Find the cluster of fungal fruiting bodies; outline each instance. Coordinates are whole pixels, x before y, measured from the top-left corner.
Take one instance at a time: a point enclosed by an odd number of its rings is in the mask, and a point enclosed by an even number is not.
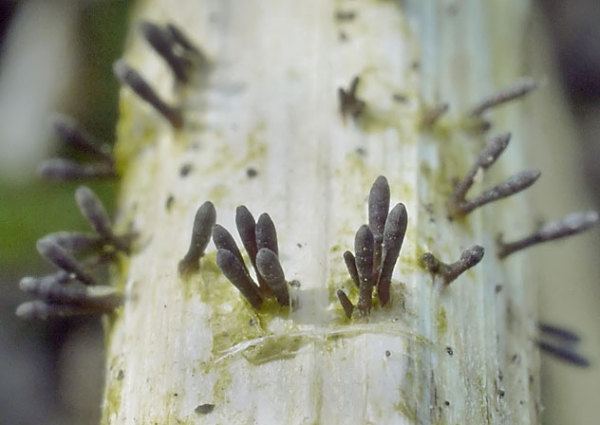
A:
[[[356,256],[349,251],[344,253],[344,259],[352,280],[359,288],[359,310],[364,314],[370,310],[372,304],[371,295],[376,286],[380,303],[383,307],[389,300],[389,293],[386,289],[387,277],[381,272],[388,269],[381,257],[381,217],[385,217],[389,204],[389,188],[381,176],[373,185],[369,199],[369,225],[362,226],[356,234],[355,243]],[[525,170],[471,198],[467,198],[467,194],[481,174],[494,164],[508,146],[511,135],[507,133],[490,138],[465,176],[459,180],[447,202],[448,216],[450,220],[462,218],[478,208],[520,192],[534,184],[541,175],[539,170]],[[599,221],[598,213],[594,211],[572,213],[559,220],[543,224],[531,234],[514,241],[506,242],[501,234],[496,237],[496,254],[499,259],[503,259],[522,249],[541,243],[580,233],[594,226]],[[521,98],[537,88],[538,84],[530,79],[524,79],[481,100],[468,113],[466,119],[469,128],[484,133],[493,126],[485,116],[488,111],[507,102]],[[464,251],[458,261],[448,264],[439,260],[431,253],[424,254],[420,259],[423,267],[440,279],[445,286],[456,280],[458,276],[481,261],[484,254],[483,246],[475,245]],[[562,330],[562,338],[557,337],[557,327],[553,327],[552,339],[544,338],[537,341],[539,347],[546,352],[578,366],[586,366],[588,361],[576,353],[573,334]],[[349,115],[356,119],[367,107],[366,102],[358,98],[356,93],[361,76],[356,76],[347,90],[343,88],[338,89],[340,115],[344,118]],[[423,111],[420,124],[424,128],[432,129],[449,109],[448,103],[440,103]],[[341,288],[336,294],[347,317],[351,318],[355,306]],[[549,326],[540,326],[540,332],[547,336]],[[570,338],[563,337],[568,333]]]
[[[54,128],[56,135],[67,145],[75,149],[79,152],[88,157],[94,161],[87,163],[81,163],[67,159],[61,158],[54,158],[42,162],[38,169],[38,173],[41,177],[52,180],[61,181],[87,180],[94,179],[107,179],[116,177],[114,160],[108,145],[96,143],[72,118],[65,116],[60,116],[55,119]]]
[[[41,277],[26,277],[21,280],[20,285],[21,290],[36,296],[38,300],[22,303],[17,310],[17,315],[26,318],[40,318],[45,319],[50,317],[95,314],[109,312],[121,304],[123,298],[112,286],[98,285],[93,270],[115,259],[119,252],[129,253],[133,235],[115,235],[108,216],[98,197],[88,187],[82,186],[77,189],[75,197],[82,214],[96,233],[62,232],[50,234],[41,239],[37,243],[38,252],[47,260],[58,268],[57,272]],[[82,261],[76,258],[77,255],[86,258]]]
[[[217,263],[224,275],[239,291],[252,306],[257,309],[261,307],[265,297],[274,296],[281,306],[290,306],[289,286],[278,258],[279,253],[276,229],[270,216],[264,212],[256,222],[250,211],[244,206],[239,206],[236,210],[236,226],[240,237],[254,269],[258,284],[252,278],[241,253],[231,233],[222,226],[216,223],[216,212],[213,204],[208,200],[198,210],[195,217],[191,242],[187,253],[179,264],[179,273],[184,276],[199,269],[199,260],[203,256],[212,234],[212,239],[217,251]]]
[[[111,288],[96,285],[96,278],[88,270],[121,252],[128,253],[132,238],[114,234],[106,213],[89,188],[79,188],[76,198],[82,211],[95,230],[95,235],[63,233],[48,236],[38,243],[39,252],[61,270],[55,274],[38,279],[26,278],[20,283],[23,289],[39,296],[42,300],[25,304],[18,309],[19,316],[46,316],[109,311],[121,303],[121,296]],[[213,204],[207,201],[198,210],[194,223],[189,251],[179,263],[180,276],[184,277],[198,270],[200,260],[211,238],[217,248],[217,263],[224,275],[254,308],[261,308],[265,297],[274,297],[281,306],[292,306],[288,283],[280,263],[275,227],[268,214],[262,214],[257,221],[245,207],[241,206],[236,210],[236,227],[253,269],[255,281],[232,235],[216,222],[216,212]],[[385,177],[379,176],[371,188],[368,204],[368,225],[360,226],[354,239],[354,253],[346,251],[343,257],[349,273],[358,290],[357,308],[362,315],[368,315],[373,307],[373,292],[382,308],[389,303],[393,271],[401,249],[408,222],[408,214],[403,204],[399,203],[390,210],[390,188]],[[477,208],[519,192],[534,184],[541,175],[538,170],[526,170],[472,198],[466,196],[479,175],[493,165],[508,146],[510,134],[502,134],[490,139],[468,172],[456,186],[447,203],[449,218],[454,219],[464,217]],[[39,168],[44,177],[63,180],[116,177],[114,160],[105,147],[95,144],[73,121],[62,119],[56,123],[56,133],[67,143],[89,156],[91,163],[82,164],[62,159],[48,161]],[[145,22],[140,27],[146,40],[171,69],[176,83],[187,84],[198,66],[206,63],[206,58],[181,31],[171,24],[162,26]],[[589,228],[599,220],[595,212],[572,214],[559,221],[546,224],[532,234],[512,242],[506,242],[498,236],[497,257],[504,258],[528,246],[581,232]],[[184,127],[184,114],[180,107],[164,101],[137,71],[121,60],[114,65],[115,76],[140,98],[154,108],[175,130]],[[459,260],[446,264],[428,252],[420,259],[423,266],[446,286],[483,259],[484,251],[481,246],[475,245],[463,252]],[[475,126],[485,132],[492,126],[484,116],[491,108],[525,95],[537,86],[534,81],[526,80],[483,100],[469,111],[469,118],[479,124]],[[355,76],[347,89],[338,89],[341,116],[357,119],[368,105],[356,95],[361,76]],[[422,119],[422,126],[432,128],[449,109],[448,103],[441,103],[427,110]],[[351,318],[356,307],[344,291],[340,290],[336,293],[347,317]],[[77,260],[74,254],[89,250],[96,254],[84,262]],[[558,352],[556,347],[541,340],[540,345],[544,350]]]
[[[80,210],[96,233],[92,234],[73,232],[60,232],[48,235],[38,241],[37,248],[40,254],[59,269],[56,273],[41,277],[26,277],[21,280],[20,287],[23,291],[38,296],[37,300],[24,303],[17,308],[17,315],[26,318],[46,318],[111,312],[123,302],[122,295],[110,286],[97,284],[97,271],[104,265],[116,259],[118,255],[129,254],[134,237],[133,233],[122,235],[115,234],[108,215],[100,200],[89,188],[82,186],[76,190],[75,198]],[[72,118],[60,116],[54,122],[55,133],[65,144],[75,149],[83,156],[89,158],[89,162],[82,163],[62,158],[51,159],[43,162],[37,170],[41,177],[57,181],[75,181],[104,179],[117,177],[114,158],[108,145],[96,143]],[[145,22],[140,27],[147,41],[157,51],[170,67],[179,83],[188,83],[195,67],[205,64],[205,57],[175,25],[168,24],[163,27]],[[138,96],[151,105],[176,129],[183,126],[183,118],[180,110],[164,102],[153,89],[137,72],[122,61],[118,61],[114,67],[117,78],[132,89]]]
[[[207,61],[203,53],[190,41],[186,35],[173,24],[162,26],[148,22],[143,22],[140,27],[143,35],[152,48],[161,56],[173,73],[176,83],[185,84],[190,81],[195,70],[205,66]],[[150,105],[171,124],[174,129],[181,129],[185,123],[182,109],[177,106],[171,105],[162,99],[149,83],[145,81],[141,74],[123,60],[119,60],[114,64],[113,69],[115,75],[120,82],[131,89],[137,96]]]
[[[367,314],[371,311],[373,289],[377,287],[377,295],[380,303],[383,307],[389,302],[392,273],[399,255],[406,231],[408,220],[406,207],[400,202],[389,212],[390,196],[390,190],[388,182],[384,176],[380,176],[376,180],[370,191],[368,203],[369,224],[361,226],[356,233],[354,246],[355,252],[346,251],[343,256],[349,273],[353,281],[359,290],[358,308],[363,314]],[[347,317],[351,317],[354,306],[342,290],[338,290],[337,295]]]

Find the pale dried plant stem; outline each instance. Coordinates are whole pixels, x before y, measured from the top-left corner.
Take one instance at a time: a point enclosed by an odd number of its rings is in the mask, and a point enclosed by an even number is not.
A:
[[[513,37],[487,32],[495,3],[467,1],[449,21],[444,1],[363,2],[252,0],[233,3],[193,0],[145,0],[133,16],[159,24],[174,22],[205,53],[211,69],[190,84],[173,89],[173,76],[163,60],[135,33],[124,59],[142,74],[166,106],[175,105],[186,119],[174,127],[127,88],[122,91],[117,163],[124,171],[120,207],[120,226],[133,225],[142,243],[118,276],[127,300],[108,326],[109,341],[103,423],[232,423],[291,424],[538,423],[537,351],[528,331],[532,315],[518,268],[501,264],[495,255],[487,255],[480,265],[459,276],[442,294],[416,260],[419,252],[432,251],[444,259],[459,258],[462,250],[477,243],[493,250],[489,228],[499,220],[511,226],[511,212],[521,201],[509,199],[457,223],[447,221],[447,193],[453,178],[466,172],[454,158],[472,155],[473,138],[457,127],[441,140],[433,131],[423,132],[420,100],[429,105],[448,103],[457,114],[476,102],[475,93],[490,93],[496,87],[486,70],[500,45],[504,61],[517,56]],[[367,223],[367,194],[378,175],[386,176],[391,190],[391,205],[403,204],[409,216],[405,239],[391,278],[389,301],[383,308],[374,296],[369,310],[365,301],[376,282],[368,281],[368,264],[355,252],[356,276],[349,276],[342,252],[354,249],[355,230]],[[237,254],[210,244],[190,273],[180,276],[176,267],[189,246],[195,211],[205,200],[214,202],[219,222],[249,254],[244,268]],[[337,93],[358,75],[357,96],[365,105],[353,120],[342,117]],[[276,293],[288,281],[293,308],[276,305],[254,281],[256,274],[248,265],[265,272]],[[353,10],[353,21],[335,19],[337,11]],[[497,280],[507,281],[500,298],[493,295]],[[186,163],[195,170],[184,178],[177,172]],[[235,209],[243,204],[258,218],[257,223],[242,210]],[[225,278],[218,265],[227,270],[239,291]],[[404,94],[408,102],[393,101],[396,92]],[[361,314],[354,313],[351,302],[357,299]],[[515,145],[512,160],[518,162],[520,147]],[[513,32],[525,30],[517,20]],[[464,75],[464,67],[473,70],[473,76]],[[250,237],[254,226],[257,245]],[[499,388],[511,396],[499,397]]]

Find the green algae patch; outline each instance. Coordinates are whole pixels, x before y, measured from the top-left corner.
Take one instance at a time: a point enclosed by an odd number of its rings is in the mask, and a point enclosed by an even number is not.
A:
[[[291,358],[295,356],[302,346],[308,343],[307,339],[298,335],[295,336],[282,335],[278,336],[271,336],[260,343],[247,349],[243,353],[244,358],[254,365],[258,365],[277,360]]]
[[[232,379],[230,371],[225,367],[220,367],[217,372],[217,378],[212,390],[214,403],[217,405],[225,404],[226,400],[226,394],[228,389],[231,385]]]
[[[258,363],[269,361],[268,358],[273,357],[276,350],[267,330],[271,321],[278,317],[285,318],[289,313],[289,308],[280,306],[274,299],[270,298],[265,299],[259,311],[254,310],[231,283],[224,277],[216,263],[216,253],[209,253],[201,259],[199,276],[193,276],[187,279],[182,279],[184,286],[184,296],[188,298],[196,295],[212,309],[209,322],[213,336],[212,353],[216,358],[220,357],[230,349],[240,343],[263,337],[267,337],[260,347],[246,349],[245,358]],[[276,342],[279,337],[273,337]]]
[[[260,337],[266,335],[257,314],[230,282],[222,274],[216,263],[216,252],[205,255],[200,261],[200,278],[191,277],[186,282],[184,278],[184,293],[188,297],[198,294],[203,302],[211,306],[210,326],[213,332],[213,354],[219,356],[226,350],[243,341]]]
[[[115,277],[111,280],[116,289],[122,292],[124,291],[129,273],[130,263],[130,257],[127,255],[118,255],[114,273],[111,274]]]
[[[376,112],[367,107],[364,112],[360,115],[358,123],[362,130],[368,133],[377,133],[385,131],[391,128],[398,128],[399,122],[401,121],[396,113],[385,112],[381,111]]]
[[[117,141],[114,147],[114,154],[116,162],[116,168],[119,174],[124,174],[131,162],[144,147],[156,142],[156,129],[154,120],[147,119],[140,116],[139,112],[131,97],[122,95],[119,104],[119,114],[120,118],[116,129],[117,135]]]
[[[101,421],[101,425],[107,425],[111,422],[111,418],[115,415],[117,415],[120,409],[122,388],[122,380],[115,379],[111,379],[108,387],[105,392],[103,412]]]
[[[114,332],[117,326],[117,323],[122,319],[123,313],[123,307],[121,306],[109,314],[105,314],[102,318],[103,336],[104,342],[104,346],[107,353],[111,351],[112,337]]]
[[[335,244],[330,248],[330,252],[333,253],[338,253],[342,251],[343,249],[341,245],[339,244]]]
[[[448,326],[446,310],[442,307],[440,306],[437,312],[436,317],[436,328],[440,336],[444,336],[446,334]]]
[[[222,184],[218,184],[213,187],[209,192],[207,198],[210,199],[217,204],[220,204],[229,194],[229,190],[227,186]]]
[[[416,408],[412,406],[411,406],[403,400],[402,400],[394,404],[394,408],[400,413],[412,422],[417,424],[417,417]]]
[[[247,151],[245,159],[246,162],[256,161],[264,158],[267,152],[267,146],[264,134],[266,127],[265,122],[261,122],[247,135]]]

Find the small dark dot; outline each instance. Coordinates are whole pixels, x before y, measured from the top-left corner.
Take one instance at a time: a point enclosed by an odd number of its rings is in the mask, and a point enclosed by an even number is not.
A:
[[[296,288],[300,288],[301,286],[301,285],[300,281],[296,280],[293,280],[289,282],[289,285]]]
[[[121,368],[121,370],[119,370],[117,376],[117,380],[121,380],[124,379],[124,372]]]
[[[174,397],[178,397],[178,393],[174,393],[174,395],[173,393]]]
[[[406,95],[400,93],[397,93],[393,94],[393,100],[399,103],[405,103],[408,99]]]
[[[200,405],[195,408],[195,412],[198,414],[208,414],[212,412],[214,410],[215,406],[214,404],[204,404]]]
[[[338,39],[343,42],[348,40],[348,37],[346,33],[342,31],[340,31],[338,35]]]
[[[445,401],[444,403],[446,406],[450,406],[450,402],[449,401]]]
[[[165,208],[169,211],[170,211],[174,203],[175,199],[173,195],[169,195],[165,203]]]
[[[511,358],[511,362],[514,363],[516,363],[518,360],[518,354],[514,354]]]
[[[457,4],[453,3],[447,6],[447,10],[449,15],[453,16],[457,14],[459,10],[459,6]]]
[[[453,355],[453,351],[452,347],[448,346],[446,348],[447,353],[451,356]]]
[[[411,68],[416,71],[417,70],[419,70],[420,66],[420,62],[418,61],[413,61],[411,65]]]
[[[392,356],[391,355],[391,352],[388,350],[385,351],[385,356],[388,357]]]
[[[356,149],[356,153],[361,156],[366,156],[367,152],[365,148],[360,147]]]
[[[503,287],[502,285],[496,285],[495,288],[495,293],[497,294],[502,291]]]
[[[520,405],[524,405],[525,403],[525,401],[524,400],[520,400],[519,403]]]
[[[356,17],[356,13],[352,11],[344,11],[340,10],[336,12],[335,16],[336,20],[341,21],[351,21],[355,19]]]
[[[298,243],[296,244],[298,248],[302,248],[302,244],[300,243]]]
[[[498,393],[499,397],[502,398],[505,396],[505,391],[503,390],[499,390]]]
[[[187,163],[187,164],[182,165],[179,171],[179,173],[181,177],[185,177],[190,174],[190,173],[193,169],[193,168],[192,164]]]
[[[254,168],[252,167],[250,167],[246,169],[246,174],[248,178],[252,178],[257,176],[258,175],[258,171]]]

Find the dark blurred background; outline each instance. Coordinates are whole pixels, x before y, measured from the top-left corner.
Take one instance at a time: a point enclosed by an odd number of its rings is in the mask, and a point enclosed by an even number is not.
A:
[[[18,281],[24,275],[43,275],[53,269],[37,256],[35,241],[46,233],[62,230],[88,230],[73,200],[74,184],[50,184],[35,178],[35,169],[41,159],[53,156],[74,156],[51,133],[51,117],[56,110],[72,115],[96,138],[112,144],[117,113],[117,84],[112,75],[112,64],[121,54],[127,29],[128,11],[133,2],[120,0],[85,1],[59,0],[0,1],[0,286],[0,425],[39,424],[82,425],[99,423],[99,404],[102,396],[103,364],[102,328],[99,320],[89,319],[26,322],[15,319],[14,310],[19,303],[29,298],[18,290]],[[110,208],[114,188],[112,182],[91,185]]]
[[[113,142],[118,88],[111,71],[112,62],[120,55],[124,41],[129,9],[133,2],[110,0],[97,1],[45,0],[14,1],[0,0],[0,283],[2,290],[0,300],[0,424],[98,424],[102,387],[103,365],[102,329],[99,321],[88,319],[66,320],[46,322],[22,322],[15,319],[14,310],[27,297],[18,290],[17,282],[24,274],[39,275],[51,270],[35,252],[35,241],[47,233],[62,230],[82,230],[86,228],[73,201],[74,185],[56,185],[44,183],[34,178],[35,167],[43,157],[74,155],[58,143],[50,132],[49,120],[54,111],[65,112],[77,118],[89,132],[105,142]],[[571,141],[586,152],[585,176],[600,203],[600,24],[600,0],[537,0],[545,14],[565,90],[581,139]],[[110,183],[92,185],[110,207],[114,187]]]

